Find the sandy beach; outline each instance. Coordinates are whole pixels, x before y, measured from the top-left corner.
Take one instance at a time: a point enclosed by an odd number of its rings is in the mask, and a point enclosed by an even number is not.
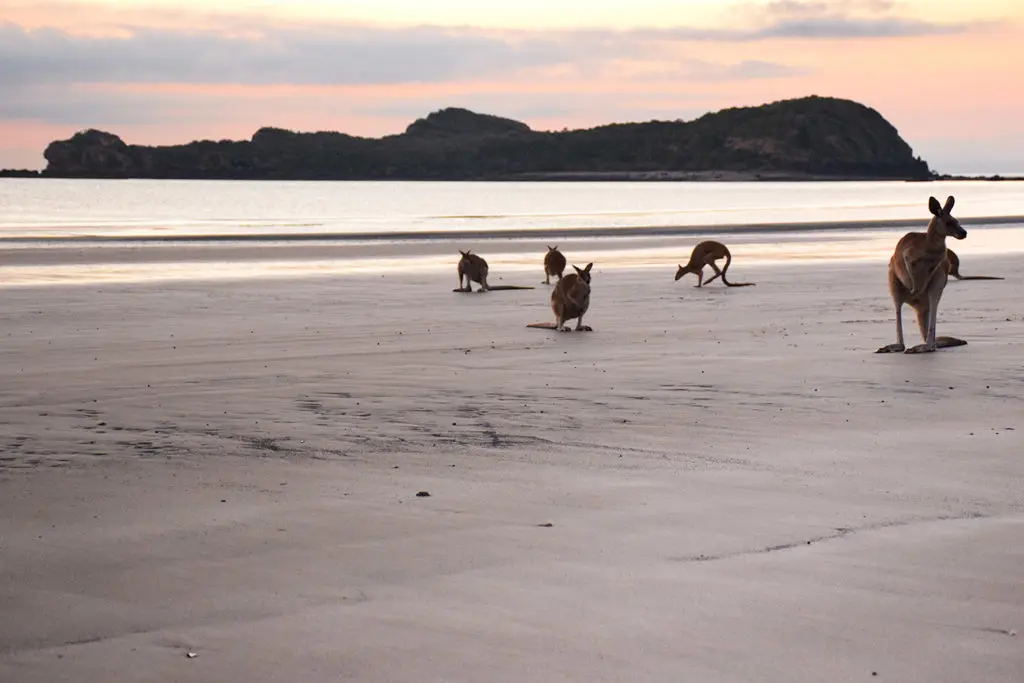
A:
[[[1024,679],[1024,277],[1019,256],[972,256],[964,271],[1007,276],[1003,282],[950,282],[940,307],[938,333],[964,337],[969,346],[921,356],[872,354],[896,336],[883,261],[734,264],[729,276],[758,284],[741,290],[671,281],[674,268],[595,268],[589,334],[528,330],[524,324],[551,319],[541,268],[511,278],[536,290],[455,295],[455,271],[378,275],[4,288],[0,376],[0,682],[215,681],[508,681],[1019,682]],[[917,331],[908,310],[906,333],[916,343]]]

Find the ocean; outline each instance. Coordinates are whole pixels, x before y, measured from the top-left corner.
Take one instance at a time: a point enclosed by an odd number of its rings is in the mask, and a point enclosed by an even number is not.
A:
[[[956,250],[966,253],[1024,252],[1024,181],[719,183],[625,182],[319,182],[0,179],[0,286],[172,279],[321,276],[394,269],[409,271],[452,267],[460,249],[470,248],[510,271],[538,268],[544,245],[556,243],[573,260],[593,260],[602,267],[670,267],[685,259],[697,239],[719,238],[747,261],[887,259],[897,235],[926,227],[928,195],[957,197],[955,212],[971,234]]]

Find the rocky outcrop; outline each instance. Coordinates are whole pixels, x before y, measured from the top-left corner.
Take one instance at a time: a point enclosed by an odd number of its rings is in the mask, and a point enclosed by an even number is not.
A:
[[[163,147],[128,145],[115,135],[91,129],[47,147],[45,175],[58,177],[300,179],[503,179],[577,177],[621,177],[633,174],[647,178],[676,178],[712,172],[745,177],[793,177],[930,179],[929,168],[879,112],[851,100],[811,97],[711,113],[692,121],[660,121],[609,125],[583,130],[540,133],[517,121],[458,109],[444,109],[411,123],[404,133],[377,139],[329,132],[299,133],[277,128],[262,128],[249,141],[202,141]]]
[[[61,169],[60,176],[119,177],[130,177],[139,173],[135,158],[128,146],[118,136],[94,129],[90,129],[75,134],[70,140],[52,142],[43,153],[49,165],[46,171],[47,175],[58,175],[49,172],[51,168]]]
[[[528,134],[532,132],[526,124],[510,119],[489,115],[478,114],[465,109],[449,108],[431,114],[412,123],[406,128],[405,135],[409,137],[429,138],[434,137],[506,135],[512,133]]]

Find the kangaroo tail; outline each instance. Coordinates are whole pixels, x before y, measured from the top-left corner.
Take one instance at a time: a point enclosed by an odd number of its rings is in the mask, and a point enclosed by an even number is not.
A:
[[[957,279],[964,280],[1004,280],[1004,277],[988,276],[961,276]]]
[[[733,287],[755,286],[755,283],[732,283],[727,280],[726,273],[731,263],[731,253],[727,250],[725,255],[726,261],[722,269],[721,276],[722,281],[726,286]]]
[[[554,324],[550,322],[542,322],[538,323],[533,323],[525,325],[530,328],[552,329],[556,329]]]
[[[494,286],[489,286],[489,289],[495,291],[518,290],[531,290],[536,288],[532,286],[524,286],[502,285],[496,285]]]

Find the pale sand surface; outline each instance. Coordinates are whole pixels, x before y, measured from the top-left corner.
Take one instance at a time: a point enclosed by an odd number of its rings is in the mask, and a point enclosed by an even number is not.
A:
[[[882,263],[732,266],[734,280],[755,280],[755,288],[695,290],[692,279],[672,283],[672,269],[595,270],[590,334],[562,334],[523,327],[550,318],[546,290],[453,295],[454,272],[401,276],[3,289],[0,367],[0,681],[778,681],[1024,681],[1024,622],[1024,338],[1022,257],[971,258],[964,271],[1007,275],[1006,282],[950,282],[940,312],[939,333],[965,337],[970,345],[926,356],[872,355],[895,336]],[[514,280],[533,285],[541,270]]]

